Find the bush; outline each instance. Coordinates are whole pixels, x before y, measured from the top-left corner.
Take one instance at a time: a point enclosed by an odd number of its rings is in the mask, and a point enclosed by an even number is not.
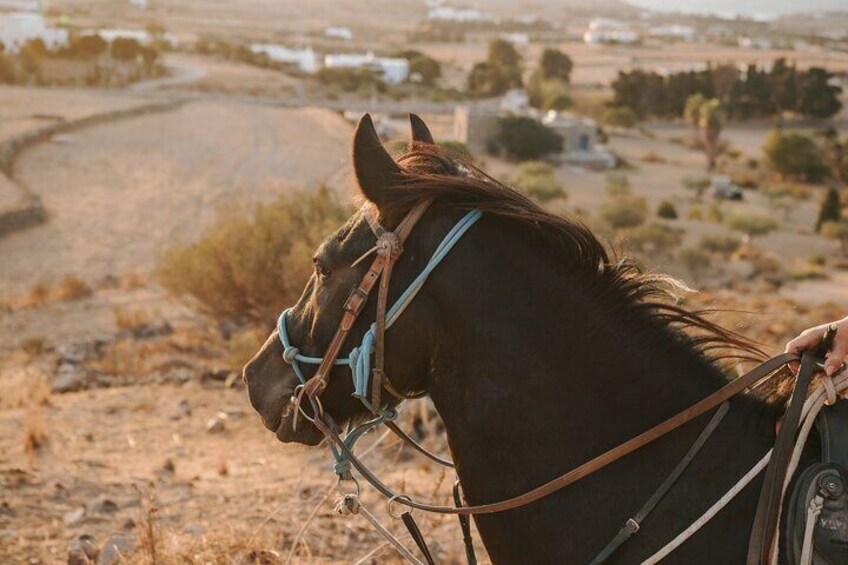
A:
[[[601,121],[603,125],[614,127],[629,128],[635,127],[639,120],[635,112],[630,108],[625,106],[606,108],[601,117]]]
[[[89,296],[93,293],[90,286],[78,277],[71,275],[67,275],[61,280],[56,289],[56,297],[60,300],[78,300]]]
[[[811,182],[819,182],[827,176],[828,170],[822,151],[812,138],[797,132],[785,132],[776,129],[768,137],[763,147],[763,151],[771,167],[783,177],[797,178]]]
[[[466,144],[459,141],[449,140],[444,141],[438,141],[437,144],[446,152],[448,156],[454,159],[468,163],[473,163],[474,157],[471,151]]]
[[[563,147],[563,138],[552,129],[532,118],[520,116],[510,116],[499,119],[499,130],[497,141],[500,147],[510,155],[521,160],[538,159],[546,154],[561,152]]]
[[[606,178],[606,183],[605,187],[607,194],[611,197],[627,196],[631,194],[631,187],[629,179],[626,175],[616,174],[608,174]]]
[[[554,171],[551,165],[547,163],[538,161],[530,161],[522,164],[515,182],[516,186],[532,198],[543,203],[558,198],[564,198],[567,196],[565,190],[557,181],[554,175]]]
[[[683,186],[687,189],[695,191],[696,197],[701,198],[710,185],[710,181],[709,177],[703,176],[698,177],[687,177],[683,179]]]
[[[672,202],[666,201],[662,201],[659,205],[657,212],[658,216],[665,219],[678,219],[678,214],[676,208]]]
[[[712,259],[709,253],[697,248],[685,248],[680,250],[677,256],[678,261],[691,273],[697,276],[701,274],[711,267],[712,263]]]
[[[821,205],[816,225],[816,231],[820,231],[823,225],[828,222],[839,222],[842,217],[842,207],[838,190],[832,186],[828,191]]]
[[[769,233],[777,228],[777,222],[769,215],[754,213],[748,213],[739,211],[732,214],[727,218],[726,224],[730,229],[741,232],[752,238],[759,235],[763,235]]]
[[[624,239],[628,248],[650,256],[654,256],[666,253],[677,247],[681,241],[683,233],[682,230],[673,228],[662,224],[648,224],[622,230],[621,235]]]
[[[382,79],[375,71],[367,69],[341,68],[331,68],[325,67],[316,72],[315,77],[319,82],[325,85],[335,87],[346,92],[356,92],[371,88],[375,88],[380,92],[385,91],[386,86]]]
[[[620,196],[607,201],[601,206],[600,213],[601,218],[615,229],[630,228],[638,226],[645,222],[647,214],[647,205],[645,199],[641,197],[629,196]]]
[[[736,174],[731,177],[731,182],[737,185],[742,188],[751,189],[756,189],[758,186],[758,179],[754,176],[750,174]]]
[[[829,239],[833,239],[839,241],[843,255],[848,256],[848,221],[843,220],[838,222],[834,222],[832,221],[823,223],[821,227],[821,232],[823,236]]]
[[[203,308],[220,319],[239,321],[249,320],[272,323],[283,307],[296,301],[312,271],[311,254],[324,237],[345,220],[347,213],[326,188],[315,193],[284,196],[273,202],[256,206],[250,211],[240,210],[221,217],[196,243],[171,247],[157,259],[156,274],[163,287],[175,296],[191,296]]]
[[[706,235],[701,238],[700,245],[701,249],[706,251],[728,256],[738,250],[741,245],[741,240],[737,237],[730,235]]]

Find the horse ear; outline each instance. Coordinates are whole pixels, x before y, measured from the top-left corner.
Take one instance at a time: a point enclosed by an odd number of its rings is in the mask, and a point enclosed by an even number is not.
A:
[[[435,142],[433,137],[429,129],[423,120],[417,115],[413,113],[409,113],[409,118],[411,126],[411,145],[417,142],[421,143],[434,144]]]
[[[369,114],[365,113],[357,125],[354,135],[353,144],[353,162],[356,178],[361,191],[368,200],[379,206],[385,202],[387,187],[396,185],[402,176],[402,171],[398,165],[383,146]]]

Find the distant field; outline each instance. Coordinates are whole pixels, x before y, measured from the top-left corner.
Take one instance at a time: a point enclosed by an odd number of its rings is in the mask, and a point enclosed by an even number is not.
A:
[[[814,47],[803,50],[754,50],[714,44],[669,44],[655,43],[642,46],[609,46],[587,45],[581,42],[566,42],[555,46],[568,54],[576,62],[571,81],[576,84],[596,84],[609,82],[616,77],[619,70],[628,70],[633,68],[658,69],[673,71],[687,70],[711,63],[733,62],[744,64],[755,63],[759,65],[769,64],[777,58],[784,57],[804,68],[811,66],[823,66],[832,71],[848,71],[848,53],[830,52]],[[449,62],[467,72],[475,63],[485,59],[487,46],[486,42],[470,42],[466,43],[420,43],[410,46],[445,62]],[[531,44],[518,47],[530,69],[535,66],[545,45]]]
[[[299,187],[313,189],[326,181],[343,187],[350,127],[341,117],[329,111],[313,109],[292,110],[230,104],[192,103],[176,111],[140,117],[78,131],[70,143],[41,145],[24,154],[18,164],[18,176],[42,199],[51,217],[46,224],[0,239],[0,253],[4,266],[0,295],[21,293],[39,281],[51,282],[69,272],[89,279],[151,268],[158,248],[195,235],[216,218],[216,212],[226,206],[270,199],[281,191]]]

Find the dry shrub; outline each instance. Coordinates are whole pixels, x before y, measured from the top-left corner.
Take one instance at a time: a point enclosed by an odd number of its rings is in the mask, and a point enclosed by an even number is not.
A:
[[[22,420],[23,434],[23,448],[31,467],[35,467],[35,459],[37,451],[46,446],[48,439],[47,427],[44,421],[43,412],[43,408],[39,405],[29,407]]]
[[[73,275],[66,275],[60,282],[56,289],[56,297],[60,300],[77,300],[88,297],[92,294],[92,289],[85,281]]]
[[[131,330],[143,328],[149,326],[155,317],[145,308],[127,308],[116,306],[113,310],[116,326],[120,330]]]
[[[140,288],[142,288],[147,285],[146,279],[141,275],[137,273],[128,273],[120,276],[120,288],[123,290],[134,290]]]
[[[46,350],[47,344],[46,337],[39,335],[35,336],[30,336],[23,339],[20,344],[20,348],[31,358],[35,358],[41,354]]]
[[[139,519],[137,557],[141,560],[137,562],[153,565],[164,562],[165,556],[160,553],[163,546],[162,533],[158,523],[158,508],[156,504],[155,495],[152,485],[146,490],[134,485],[139,497]]]
[[[249,328],[238,332],[233,335],[227,343],[227,355],[228,365],[235,369],[239,369],[245,365],[256,353],[261,347],[268,337],[268,331],[260,328]]]
[[[23,307],[36,307],[44,304],[49,300],[51,293],[49,286],[42,282],[39,282],[31,288],[29,293],[25,298],[23,302]]]
[[[641,159],[644,162],[649,163],[662,164],[668,162],[665,158],[659,155],[655,152],[651,151],[643,155]]]
[[[11,369],[0,374],[0,408],[14,408],[44,406],[49,406],[52,389],[47,374],[33,367]]]
[[[311,254],[320,242],[344,221],[348,214],[329,190],[323,189],[311,194],[301,193],[282,196],[272,203],[257,205],[251,210],[240,209],[221,215],[217,221],[196,243],[171,247],[160,256],[157,262],[156,273],[161,284],[174,295],[193,297],[201,307],[220,319],[239,321],[253,320],[271,323],[282,307],[295,301],[312,271]]]

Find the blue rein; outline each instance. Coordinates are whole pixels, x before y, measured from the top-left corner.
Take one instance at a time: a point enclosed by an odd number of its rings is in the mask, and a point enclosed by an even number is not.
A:
[[[336,359],[334,365],[345,365],[350,366],[354,389],[353,396],[361,401],[370,411],[379,413],[377,417],[358,426],[347,433],[343,441],[350,450],[356,440],[369,430],[386,421],[393,421],[397,416],[397,412],[383,407],[373,407],[368,399],[368,390],[371,378],[371,355],[373,351],[377,325],[373,324],[363,337],[361,344],[351,350],[347,358]],[[386,315],[386,330],[392,326],[409,305],[421,289],[429,276],[471,227],[483,214],[478,210],[472,210],[456,223],[445,236],[424,268],[392,306]],[[292,345],[287,333],[286,320],[292,308],[288,308],[280,314],[277,326],[280,340],[284,348],[283,360],[292,367],[301,384],[305,384],[307,380],[302,371],[301,364],[320,365],[324,358],[303,355]],[[336,461],[335,472],[339,474],[348,470],[350,464],[332,444],[330,446]]]

